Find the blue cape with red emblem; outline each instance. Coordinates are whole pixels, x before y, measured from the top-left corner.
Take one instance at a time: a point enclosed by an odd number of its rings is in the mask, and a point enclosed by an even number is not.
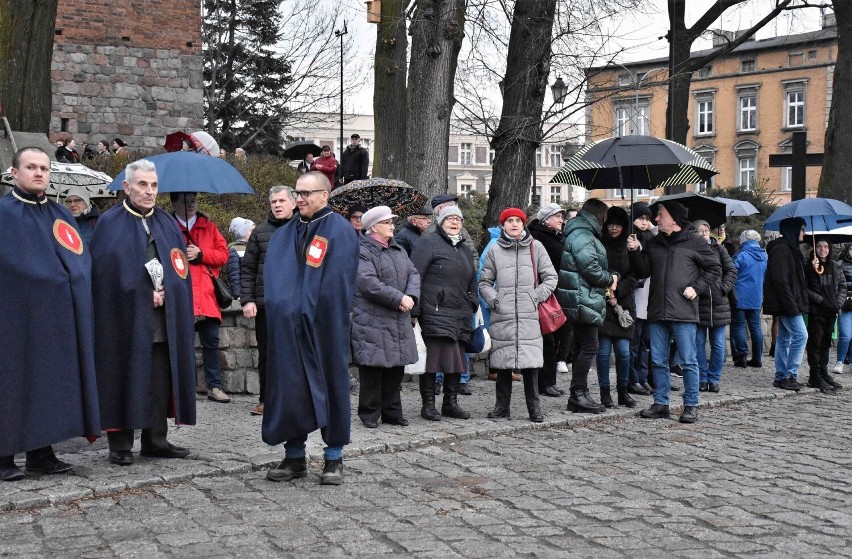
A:
[[[39,199],[16,188],[0,200],[0,307],[0,426],[0,456],[7,456],[57,443],[73,437],[85,436],[94,437],[100,435],[93,341],[94,335],[91,287],[91,258],[78,233],[75,220],[68,210],[43,197]]]
[[[106,430],[148,428],[152,416],[150,396],[153,337],[153,283],[146,268],[147,236],[142,220],[142,215],[125,201],[104,213],[98,220],[91,243],[96,338],[95,347],[102,426]],[[154,208],[145,220],[154,239],[164,275],[165,318],[171,370],[171,394],[168,417],[174,417],[176,423],[194,425],[196,421],[194,326],[192,294],[185,243],[173,217],[159,208]]]
[[[271,239],[267,250],[264,271],[264,292],[269,344],[262,435],[264,442],[273,445],[302,437],[320,428],[323,439],[329,447],[349,444],[351,421],[349,372],[350,317],[359,260],[359,246],[356,233],[348,221],[328,208],[323,208],[306,224],[298,216],[278,229]]]

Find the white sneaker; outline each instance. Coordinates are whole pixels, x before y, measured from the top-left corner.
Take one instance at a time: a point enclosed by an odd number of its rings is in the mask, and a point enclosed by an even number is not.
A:
[[[832,372],[835,374],[839,375],[843,373],[844,371],[844,362],[842,361],[838,361],[835,365]]]
[[[220,388],[214,388],[208,392],[208,399],[216,402],[225,403],[229,403],[231,400],[224,391]]]
[[[567,365],[564,361],[558,361],[556,367],[556,372],[559,373],[568,373],[569,369]]]

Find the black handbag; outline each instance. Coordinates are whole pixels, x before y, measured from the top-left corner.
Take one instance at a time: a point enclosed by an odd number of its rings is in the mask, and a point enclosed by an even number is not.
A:
[[[208,271],[212,280],[215,297],[218,305],[222,309],[226,309],[230,307],[234,299],[233,294],[227,282],[220,277],[215,276],[208,265]]]

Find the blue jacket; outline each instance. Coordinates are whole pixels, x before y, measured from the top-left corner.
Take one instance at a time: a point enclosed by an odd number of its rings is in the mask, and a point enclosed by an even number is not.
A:
[[[735,288],[738,309],[757,310],[762,308],[763,298],[763,285],[767,267],[768,259],[766,252],[756,240],[749,240],[742,244],[739,252],[734,260],[734,265],[738,273]]]
[[[501,234],[501,228],[496,226],[488,228],[490,240],[483,250],[479,258],[479,261],[477,273],[477,282],[481,276],[481,273],[485,263],[486,257],[489,251],[497,241]],[[479,299],[480,307],[483,317],[483,322],[486,327],[490,326],[491,308],[480,295]]]

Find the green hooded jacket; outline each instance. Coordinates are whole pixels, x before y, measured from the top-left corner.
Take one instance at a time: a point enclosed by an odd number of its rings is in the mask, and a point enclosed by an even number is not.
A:
[[[600,240],[601,232],[596,217],[588,211],[582,210],[565,226],[564,235],[563,251],[558,273],[557,298],[570,322],[600,326],[603,322],[606,312],[605,290],[612,284],[613,276],[608,270],[606,251]]]

